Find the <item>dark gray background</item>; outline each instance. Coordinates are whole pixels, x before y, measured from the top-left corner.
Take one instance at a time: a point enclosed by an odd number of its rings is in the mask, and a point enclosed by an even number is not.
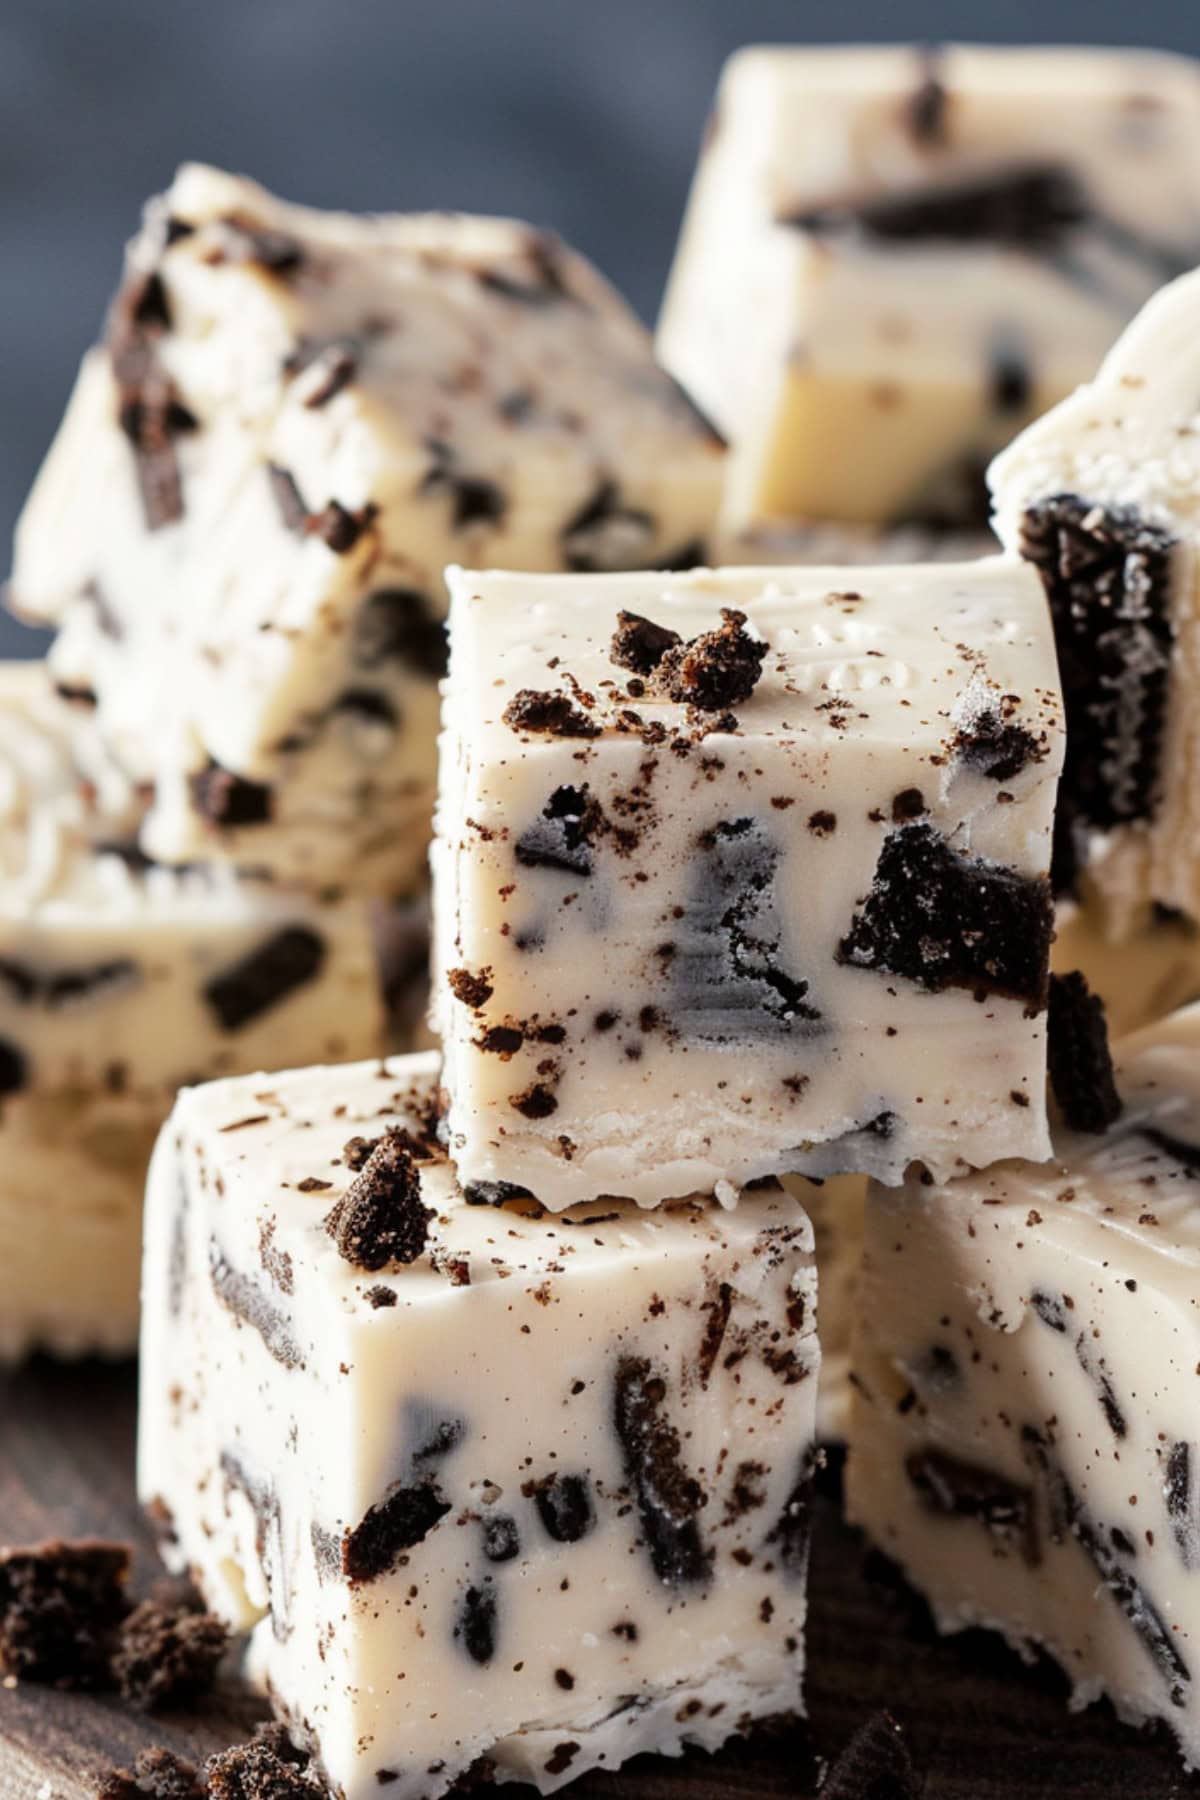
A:
[[[595,259],[651,321],[657,305],[704,116],[723,57],[740,42],[968,38],[976,41],[1121,42],[1194,50],[1200,46],[1197,0],[970,0],[841,0],[834,6],[803,0],[0,0],[0,301],[4,322],[0,419],[0,532],[7,544],[18,507],[61,411],[79,354],[95,331],[143,196],[165,184],[180,159],[201,157],[254,175],[289,198],[323,205],[381,209],[455,208],[511,213],[554,227]],[[39,639],[0,619],[0,654],[35,649]]]

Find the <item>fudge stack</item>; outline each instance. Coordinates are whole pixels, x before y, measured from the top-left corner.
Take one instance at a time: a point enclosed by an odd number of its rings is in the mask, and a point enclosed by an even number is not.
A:
[[[85,849],[84,909],[95,869],[174,895],[198,878],[236,915],[249,894],[354,920],[419,889],[434,798],[432,1016],[441,1051],[209,1080],[182,1093],[153,1153],[146,1210],[139,1487],[165,1554],[249,1642],[249,1668],[336,1795],[426,1800],[470,1779],[526,1780],[545,1791],[649,1749],[675,1754],[799,1712],[817,1439],[847,1431],[849,1511],[929,1596],[945,1629],[982,1622],[1059,1656],[1083,1700],[1107,1691],[1129,1718],[1166,1717],[1200,1755],[1188,1630],[1199,1501],[1187,1389],[1200,1352],[1188,1288],[1200,1151],[1194,1008],[1126,1043],[1113,1079],[1099,1000],[1051,954],[1057,926],[1143,1018],[1191,989],[1194,927],[1196,403],[1200,275],[1153,299],[1089,388],[1036,423],[991,470],[1002,553],[952,560],[928,530],[976,523],[983,463],[1023,423],[1086,376],[1142,300],[1200,251],[1200,84],[1190,64],[1087,53],[746,52],[727,73],[664,314],[660,350],[730,437],[729,455],[601,278],[553,239],[501,221],[318,216],[210,170],[186,170],[148,216],[102,352],[92,353],[21,529],[15,591],[25,611],[60,626],[50,663],[70,741],[69,801],[44,801],[40,752],[13,801],[40,871],[43,837]],[[0,1045],[5,1130],[58,1091],[47,1035]],[[173,981],[169,1015],[140,1002],[128,1030],[213,1074],[189,985]],[[830,542],[825,520],[852,522],[835,565],[704,568],[710,545]],[[290,915],[267,970],[215,985],[233,1016],[308,957],[321,927]],[[837,1251],[820,1318],[841,1378],[818,1420],[817,1260],[804,1195]],[[63,1068],[103,1086],[117,1013],[64,1035]],[[71,1008],[139,992],[107,945]],[[0,969],[31,1022],[62,1009],[51,977]],[[129,811],[116,858],[94,827],[100,792]]]
[[[137,1338],[138,1223],[149,1147],[179,1085],[225,1073],[366,1056],[407,1035],[384,1011],[403,994],[424,934],[421,912],[434,782],[437,682],[445,661],[443,565],[454,559],[543,569],[703,562],[722,477],[720,440],[652,360],[646,333],[592,268],[554,239],[514,223],[465,217],[342,218],[282,204],[246,180],[191,166],[148,208],[100,347],[86,356],[65,420],[20,522],[11,592],[23,616],[58,626],[47,668],[15,668],[0,689],[0,729],[7,752],[0,865],[0,1130],[12,1152],[0,1196],[0,1357],[36,1348],[128,1352]]]

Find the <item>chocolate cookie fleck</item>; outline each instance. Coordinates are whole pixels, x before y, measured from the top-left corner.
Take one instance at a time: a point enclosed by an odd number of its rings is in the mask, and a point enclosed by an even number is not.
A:
[[[667,652],[683,642],[679,633],[632,612],[621,610],[618,614],[618,625],[611,642],[610,659],[619,666],[642,676],[650,675],[659,666]]]
[[[503,722],[516,731],[542,732],[564,738],[591,738],[599,735],[600,727],[592,720],[564,693],[543,690],[521,689],[510,700],[502,716]]]
[[[697,707],[703,711],[719,711],[749,699],[761,674],[768,646],[746,632],[747,616],[736,609],[722,608],[722,626],[667,651],[658,664],[657,678],[670,699]]]

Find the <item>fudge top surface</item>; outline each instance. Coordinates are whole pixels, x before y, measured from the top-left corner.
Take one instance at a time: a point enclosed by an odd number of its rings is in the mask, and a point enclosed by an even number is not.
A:
[[[730,165],[729,182],[773,216],[995,172],[997,166],[1067,168],[1107,210],[1175,245],[1195,243],[1200,216],[1200,63],[1167,53],[1064,47],[1019,49],[952,45],[943,47],[745,47],[728,60],[721,83],[704,161]]]
[[[143,229],[128,249],[127,281],[157,281],[149,320],[159,361],[202,423],[211,410],[258,428],[281,401],[328,420],[334,439],[355,404],[377,423],[398,422],[423,472],[440,445],[445,462],[461,455],[463,473],[477,476],[520,456],[611,464],[614,473],[642,461],[648,469],[667,451],[681,459],[681,472],[718,461],[723,447],[711,427],[653,360],[649,334],[624,301],[591,264],[551,234],[514,220],[459,214],[359,215],[322,211],[283,202],[248,180],[200,165],[185,165],[166,194],[148,204]]]
[[[447,728],[461,736],[475,765],[506,763],[526,755],[568,754],[584,764],[600,745],[625,744],[640,757],[647,726],[665,726],[669,734],[706,733],[709,748],[732,750],[738,738],[773,741],[785,754],[859,745],[928,744],[934,754],[978,713],[1000,705],[1047,745],[1039,768],[1052,778],[1061,752],[1061,703],[1048,613],[1039,580],[1012,559],[992,558],[962,565],[698,570],[683,574],[532,576],[450,569],[452,652],[444,715]],[[718,630],[726,613],[745,614],[744,634],[767,645],[751,695],[731,704],[732,718],[664,697],[612,657],[620,613],[636,614],[688,641]],[[578,735],[523,728],[503,716],[521,692],[562,697],[577,715]]]
[[[464,1195],[435,1137],[440,1060],[434,1051],[364,1063],[221,1080],[182,1092],[165,1131],[206,1192],[219,1194],[219,1209],[241,1241],[258,1242],[265,1231],[273,1251],[291,1256],[296,1290],[350,1314],[377,1318],[395,1303],[442,1303],[454,1288],[515,1277],[530,1280],[564,1279],[657,1260],[698,1263],[740,1247],[754,1253],[812,1248],[811,1227],[800,1204],[772,1181],[724,1197],[739,1202],[729,1211],[710,1196],[679,1200],[649,1212],[628,1201],[597,1199],[553,1215],[518,1192],[496,1205],[493,1190]],[[370,1165],[370,1151],[385,1139],[390,1124],[408,1133],[422,1207],[429,1209],[427,1245],[409,1262],[359,1266],[342,1253],[326,1221]],[[381,1282],[394,1291],[382,1309],[371,1294]]]
[[[1190,1295],[1200,1261],[1200,1005],[1199,1001],[1122,1040],[1116,1050],[1117,1085],[1123,1101],[1123,1114],[1104,1134],[1073,1133],[1059,1126],[1053,1131],[1054,1157],[1044,1165],[1010,1161],[933,1188],[915,1185],[906,1191],[933,1210],[949,1203],[973,1218],[981,1235],[999,1233],[1031,1248],[1054,1246],[1103,1269],[1119,1254],[1122,1275],[1130,1258],[1145,1258],[1150,1279],[1169,1280],[1165,1266],[1183,1264]],[[1100,1236],[1089,1243],[1083,1225],[1099,1227]],[[1122,1240],[1119,1253],[1112,1244],[1114,1235]],[[1038,1272],[1031,1258],[1030,1276]]]
[[[1200,519],[1200,271],[1171,282],[1151,298],[1106,356],[1095,378],[1034,422],[993,461],[988,476],[996,512],[997,530],[1006,543],[1018,542],[1024,508],[1048,497],[1067,493],[1108,506],[1133,507],[1149,523],[1193,530]]]

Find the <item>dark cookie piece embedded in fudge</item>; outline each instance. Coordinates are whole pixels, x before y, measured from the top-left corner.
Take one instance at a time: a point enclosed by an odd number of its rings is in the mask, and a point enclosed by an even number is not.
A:
[[[599,735],[600,727],[592,720],[564,693],[544,690],[521,689],[510,700],[502,716],[503,722],[516,731],[542,732],[564,738],[591,738]]]
[[[957,986],[973,990],[978,999],[995,993],[1024,1001],[1036,1011],[1046,1004],[1053,911],[1048,881],[1024,876],[1009,868],[961,855],[928,824],[911,824],[890,831],[882,846],[871,890],[837,949],[838,962],[903,977],[934,992]]]
[[[24,1053],[9,1040],[0,1037],[0,1096],[18,1092],[28,1084],[28,1064]]]
[[[301,241],[291,234],[261,225],[248,215],[237,213],[225,216],[220,222],[222,229],[222,245],[211,257],[212,261],[251,264],[273,275],[291,275],[297,272],[305,259],[305,251]]]
[[[478,271],[479,284],[490,292],[523,305],[541,308],[579,299],[568,285],[563,246],[552,233],[530,232],[523,247],[521,264],[517,269],[483,268]]]
[[[942,183],[881,196],[858,203],[830,204],[796,211],[781,217],[777,222],[816,234],[858,230],[868,236],[891,241],[917,242],[996,243],[1025,249],[1049,251],[1092,217],[1086,194],[1070,170],[1055,164],[1030,164],[947,184]]]
[[[1056,638],[1067,725],[1067,746],[1060,794],[1073,819],[1102,829],[1153,816],[1160,797],[1162,744],[1174,634],[1170,616],[1174,539],[1164,530],[1145,522],[1134,507],[1095,505],[1075,494],[1057,494],[1027,509],[1021,523],[1021,554],[1037,568],[1047,594]]]
[[[718,1042],[761,1041],[794,1035],[807,1039],[823,1028],[821,1012],[809,1001],[809,982],[782,966],[783,923],[774,886],[780,853],[761,821],[749,817],[720,823],[700,836],[697,862],[669,970],[671,1021],[681,1033],[696,1040]]]
[[[182,400],[158,358],[158,341],[171,325],[170,309],[162,277],[154,271],[130,276],[121,286],[111,308],[107,331],[107,348],[118,392],[117,420],[133,451],[146,529],[152,532],[183,517],[184,508],[181,478],[174,440],[198,428],[198,420]]]
[[[273,808],[272,790],[269,785],[259,783],[233,773],[211,760],[205,768],[189,777],[189,786],[192,802],[203,819],[218,827],[251,826],[270,822]]]
[[[324,1789],[309,1778],[307,1771],[279,1754],[270,1741],[258,1739],[223,1752],[209,1759],[203,1770],[209,1800],[319,1800]]]
[[[817,1471],[821,1463],[821,1454],[811,1445],[802,1455],[797,1476],[780,1515],[769,1532],[766,1541],[775,1551],[780,1565],[788,1579],[802,1582],[807,1575],[813,1523],[813,1493]]]
[[[29,1547],[0,1549],[0,1670],[18,1679],[46,1683],[62,1688],[107,1686],[112,1635],[131,1608],[127,1592],[131,1553],[127,1545],[99,1540],[51,1541]]]
[[[596,1521],[589,1480],[586,1476],[567,1473],[556,1473],[526,1487],[522,1491],[531,1494],[544,1529],[554,1541],[562,1543],[577,1543],[592,1530]]]
[[[497,1597],[490,1579],[485,1579],[481,1584],[469,1587],[463,1596],[453,1634],[473,1661],[481,1665],[489,1663],[495,1654],[497,1637]]]
[[[679,1433],[665,1412],[667,1384],[646,1358],[623,1356],[618,1363],[614,1377],[613,1422],[622,1453],[626,1477],[635,1494],[646,1547],[657,1577],[667,1586],[703,1584],[711,1577],[713,1554],[702,1542],[698,1518],[706,1498],[700,1484],[685,1470]]]
[[[1031,403],[1033,391],[1033,375],[1028,358],[1019,343],[1009,341],[995,344],[988,355],[988,400],[992,412],[1003,415],[1020,415],[1027,412]]]
[[[1123,1552],[1086,1509],[1051,1451],[1045,1436],[1028,1424],[1020,1431],[1023,1450],[1045,1484],[1049,1506],[1050,1529],[1057,1542],[1069,1535],[1074,1536],[1094,1564],[1103,1584],[1127,1619],[1163,1678],[1171,1705],[1182,1707],[1188,1703],[1191,1680],[1190,1668],[1180,1651],[1173,1631],[1141,1583],[1121,1562]]]
[[[359,666],[372,668],[392,660],[429,680],[441,679],[448,669],[448,639],[445,624],[436,616],[428,595],[414,588],[392,587],[374,590],[361,604],[354,625],[354,655]]]
[[[747,615],[735,609],[721,608],[722,626],[668,650],[658,663],[657,680],[670,699],[707,711],[719,711],[747,700],[758,683],[768,646],[747,634]]]
[[[609,572],[644,567],[656,531],[653,516],[644,510],[624,505],[617,482],[606,478],[601,480],[593,494],[564,523],[559,537],[566,567],[577,573]]]
[[[293,1332],[291,1320],[269,1295],[246,1274],[233,1266],[214,1237],[209,1244],[209,1267],[210,1281],[216,1298],[236,1319],[256,1332],[261,1338],[269,1354],[285,1369],[299,1369],[305,1366],[303,1353]]]
[[[320,512],[310,510],[293,475],[280,465],[267,464],[267,474],[281,520],[287,530],[295,535],[317,537],[336,555],[348,554],[377,516],[378,508],[370,502],[354,512],[332,498]]]
[[[121,1624],[111,1663],[113,1677],[123,1698],[145,1710],[192,1701],[211,1689],[230,1637],[224,1625],[214,1615],[188,1607],[164,1606],[149,1600],[140,1603]]]
[[[1091,993],[1083,973],[1076,971],[1065,975],[1051,974],[1049,981],[1047,1029],[1048,1073],[1053,1094],[1066,1124],[1074,1131],[1102,1134],[1121,1115],[1122,1103],[1116,1087],[1103,999]]]
[[[499,1563],[513,1559],[520,1553],[520,1537],[517,1523],[511,1515],[495,1512],[484,1514],[482,1522],[482,1547],[484,1555],[489,1561]]]
[[[112,1769],[100,1778],[96,1791],[96,1800],[205,1800],[207,1790],[197,1765],[160,1747],[139,1753],[132,1769]]]
[[[301,986],[317,977],[325,963],[326,947],[323,938],[309,927],[295,925],[282,928],[204,985],[203,994],[223,1030],[233,1033],[263,1014]]]
[[[1012,696],[988,695],[987,701],[974,709],[970,717],[961,724],[951,740],[950,748],[962,764],[973,771],[996,781],[1013,780],[1028,764],[1044,759],[1049,749],[1045,738],[1038,738],[1015,718],[1017,704]]]
[[[421,1542],[452,1506],[440,1491],[435,1480],[430,1477],[416,1483],[398,1486],[380,1502],[370,1508],[358,1525],[346,1533],[342,1543],[341,1563],[343,1574],[354,1584],[367,1583],[391,1571],[404,1553]]]
[[[830,1768],[821,1792],[821,1800],[920,1800],[921,1788],[900,1726],[889,1712],[882,1710],[875,1714],[858,1730]]]
[[[1122,1440],[1127,1434],[1127,1424],[1106,1369],[1103,1357],[1095,1357],[1087,1330],[1081,1330],[1074,1338],[1074,1348],[1081,1370],[1097,1389],[1102,1410],[1115,1437]],[[1065,1336],[1069,1334],[1069,1314],[1072,1304],[1071,1300],[1040,1290],[1034,1290],[1030,1296],[1030,1305],[1035,1314],[1052,1330]]]
[[[464,1005],[473,1010],[481,1009],[491,997],[494,991],[490,978],[492,971],[490,966],[476,973],[464,967],[448,970],[447,982],[453,996]]]
[[[621,610],[617,614],[618,624],[611,642],[610,657],[615,664],[640,676],[648,676],[658,668],[667,652],[679,646],[683,640],[678,632],[659,625],[639,614]]]
[[[458,531],[478,522],[498,523],[503,520],[508,507],[508,497],[494,481],[463,472],[459,466],[458,453],[453,445],[440,438],[426,438],[425,447],[432,459],[432,464],[419,485],[418,493],[448,491],[452,500],[452,529]]]
[[[411,1152],[395,1131],[389,1131],[372,1151],[363,1168],[327,1217],[326,1226],[344,1260],[374,1274],[390,1264],[412,1264],[426,1251],[433,1211],[422,1203],[420,1177]]]
[[[1171,1444],[1166,1456],[1165,1480],[1163,1489],[1167,1513],[1171,1522],[1173,1535],[1184,1567],[1192,1570],[1200,1559],[1200,1537],[1193,1486],[1193,1449],[1189,1442],[1181,1440]]]
[[[591,847],[606,825],[605,815],[586,783],[579,787],[559,786],[549,797],[540,817],[523,832],[514,845],[514,857],[522,866],[553,868],[577,875],[590,876],[593,869]]]
[[[512,1200],[531,1200],[535,1198],[531,1191],[521,1185],[504,1181],[478,1181],[466,1184],[463,1190],[463,1202],[470,1206],[500,1206]]]
[[[951,1517],[977,1519],[993,1537],[1016,1546],[1030,1567],[1041,1562],[1033,1491],[992,1470],[965,1461],[933,1446],[909,1454],[904,1465],[909,1481],[929,1510]]]

